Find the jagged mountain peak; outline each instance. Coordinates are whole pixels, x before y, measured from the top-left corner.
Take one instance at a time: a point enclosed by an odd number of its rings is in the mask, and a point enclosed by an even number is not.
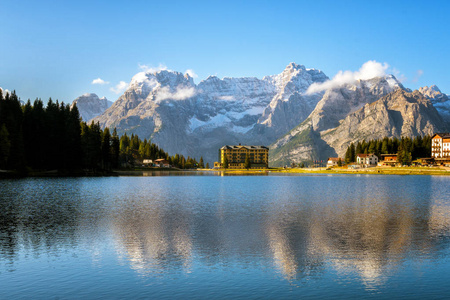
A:
[[[157,70],[159,71],[154,71],[140,72],[133,76],[129,86],[132,88],[137,88],[142,87],[152,89],[159,85],[160,86],[175,86],[181,83],[188,85],[194,85],[193,79],[188,74],[184,74],[180,72],[168,70]]]
[[[441,93],[441,90],[435,85],[428,86],[426,86],[419,88],[419,90],[420,92],[425,91],[432,91]]]
[[[110,101],[105,97],[99,98],[97,94],[93,93],[86,93],[76,98],[72,103],[71,106],[77,105],[80,115],[84,121],[88,122],[95,117],[100,115],[114,103]]]
[[[294,62],[289,63],[286,67],[285,70],[306,70],[305,66],[304,65],[300,65]]]
[[[360,76],[356,73],[352,73],[352,79],[344,78],[343,82],[336,82],[335,77],[331,80],[319,69],[309,69],[304,66],[291,62],[278,74],[261,78],[251,77],[219,77],[211,75],[196,85],[188,74],[167,70],[137,73],[133,78],[127,90],[114,104],[100,116],[94,119],[103,126],[116,127],[119,134],[134,133],[143,138],[150,138],[171,154],[180,153],[186,156],[197,157],[203,156],[210,164],[216,159],[217,149],[226,144],[243,143],[268,145],[274,143],[281,146],[293,137],[299,146],[303,140],[312,140],[315,144],[296,151],[302,151],[312,159],[317,144],[332,152],[334,147],[326,144],[329,139],[322,139],[321,135],[332,131],[350,114],[361,111],[385,95],[396,90],[408,90],[392,75],[370,78]],[[311,94],[305,93],[312,84],[320,85],[318,92]],[[422,111],[410,110],[418,117]],[[384,106],[379,104],[380,113]],[[358,76],[365,80],[357,80]],[[403,101],[406,106],[409,101]]]
[[[309,86],[313,83],[321,83],[326,81],[329,79],[322,71],[315,69],[306,69],[305,66],[297,64],[292,62],[279,74],[264,77],[263,80],[267,81],[276,86],[277,89],[282,92],[281,97],[286,99],[295,92],[305,93]]]
[[[433,85],[429,87],[427,86],[419,88],[419,92],[421,93],[432,102],[443,118],[446,123],[450,124],[450,100],[449,95],[444,94],[440,90],[436,85]]]
[[[88,102],[93,101],[100,100],[100,99],[97,94],[93,93],[86,93],[78,97],[73,101],[76,102]],[[103,98],[107,99],[104,97],[103,97]]]
[[[435,85],[430,85],[432,86],[419,87],[419,92],[429,99],[435,104],[443,102],[447,102],[449,100],[448,96],[442,93],[439,88]]]

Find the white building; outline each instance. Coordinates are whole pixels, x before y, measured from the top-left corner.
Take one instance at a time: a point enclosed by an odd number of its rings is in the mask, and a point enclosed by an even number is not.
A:
[[[450,160],[450,133],[437,133],[432,137],[431,144],[431,156],[437,161],[446,161]]]
[[[334,157],[329,157],[327,163],[327,167],[337,166],[339,163],[340,158]],[[341,159],[341,165],[343,161]]]
[[[358,164],[369,165],[377,165],[378,161],[378,157],[374,154],[372,153],[370,154],[357,154],[357,162]]]

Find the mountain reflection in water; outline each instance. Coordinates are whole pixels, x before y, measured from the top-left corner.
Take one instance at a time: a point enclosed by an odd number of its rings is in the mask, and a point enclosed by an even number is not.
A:
[[[342,277],[356,275],[369,288],[380,286],[407,261],[438,260],[449,253],[450,197],[441,187],[448,185],[449,179],[444,177],[400,176],[332,176],[263,176],[259,177],[179,176],[173,177],[146,177],[67,179],[31,179],[0,182],[1,193],[0,198],[0,262],[0,270],[12,270],[22,254],[57,256],[68,249],[88,248],[95,252],[103,251],[102,244],[113,243],[116,255],[142,276],[164,276],[173,272],[194,273],[202,266],[227,270],[236,266],[269,270],[273,269],[285,279],[292,282],[321,276],[331,268]]]

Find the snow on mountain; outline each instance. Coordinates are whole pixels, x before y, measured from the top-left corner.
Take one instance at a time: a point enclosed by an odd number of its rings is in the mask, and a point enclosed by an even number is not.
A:
[[[95,117],[100,115],[107,109],[112,105],[112,102],[107,100],[105,97],[100,98],[94,93],[87,93],[77,98],[72,102],[71,107],[72,107],[76,104],[79,111],[80,115],[84,121],[88,122]]]
[[[324,73],[315,69],[309,69],[291,62],[280,74],[266,76],[261,79],[253,77],[235,78],[210,76],[196,85],[188,74],[167,70],[143,72],[136,74],[132,79],[127,89],[112,106],[94,120],[104,127],[116,128],[119,134],[132,133],[151,140],[171,154],[177,153],[198,158],[203,155],[204,160],[211,163],[217,159],[217,149],[226,144],[246,144],[271,145],[271,160],[281,162],[297,159],[310,159],[317,158],[340,151],[346,141],[352,139],[344,134],[346,128],[340,127],[342,141],[329,137],[348,115],[353,114],[385,96],[398,90],[409,92],[393,75],[385,75],[371,78],[366,77],[339,84],[335,81],[328,89],[318,89],[314,92],[308,92],[312,85],[322,87],[331,81]],[[443,106],[449,101],[430,100],[435,102],[435,106]],[[431,88],[432,93],[437,93],[436,88]]]
[[[445,122],[450,123],[450,97],[447,95],[441,92],[439,88],[435,85],[433,85],[429,87],[428,86],[422,87],[418,90],[427,98],[430,99],[434,106],[438,111],[440,115],[441,115]]]
[[[143,138],[150,138],[170,153],[179,153],[195,157],[204,156],[210,162],[216,160],[217,149],[225,144],[244,142],[262,144],[272,143],[277,137],[305,118],[321,98],[317,96],[301,96],[311,83],[323,81],[329,79],[322,72],[292,63],[280,74],[266,77],[260,79],[252,77],[236,78],[210,76],[196,85],[188,74],[167,70],[137,73],[132,79],[127,90],[107,111],[95,119],[103,126],[116,127],[119,133],[134,133]],[[277,126],[277,121],[287,124]]]

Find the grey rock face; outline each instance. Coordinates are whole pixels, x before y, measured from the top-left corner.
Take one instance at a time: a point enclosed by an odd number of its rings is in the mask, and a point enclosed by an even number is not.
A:
[[[124,94],[108,109],[101,115],[95,118],[103,127],[117,128],[118,134],[133,133],[142,138],[150,139],[172,155],[176,153],[198,158],[202,156],[210,164],[217,160],[217,150],[225,144],[242,144],[271,145],[270,158],[272,166],[315,160],[343,154],[348,144],[357,140],[392,136],[428,134],[435,130],[443,130],[446,105],[450,103],[447,97],[434,87],[423,89],[410,95],[397,79],[391,75],[364,80],[312,94],[305,93],[313,83],[323,83],[329,78],[321,71],[291,63],[278,75],[267,76],[261,79],[252,77],[240,78],[220,78],[211,76],[196,85],[189,75],[173,71],[143,72],[136,74]],[[437,108],[440,104],[439,116],[433,106],[433,102]],[[422,93],[431,100],[423,98]]]
[[[88,122],[94,118],[100,115],[109,108],[112,104],[112,102],[107,100],[105,97],[99,98],[96,94],[92,93],[87,93],[77,98],[72,102],[71,107],[72,107],[76,104],[83,121]]]
[[[134,76],[126,92],[106,111],[95,119],[103,127],[116,127],[119,134],[128,133],[138,134],[142,138],[149,138],[171,154],[177,153],[198,158],[203,155],[204,160],[211,163],[217,159],[217,150],[225,144],[247,143],[251,144],[266,145],[273,142],[281,135],[306,118],[320,99],[320,95],[307,96],[301,95],[313,82],[322,82],[328,79],[321,71],[290,63],[281,74],[265,77],[261,79],[249,77],[245,78],[218,78],[213,75],[196,85],[188,75],[171,71],[161,71],[150,73],[141,72]]]
[[[317,160],[325,160],[330,156],[336,156],[343,157],[348,146],[352,142],[356,142],[366,139],[380,139],[384,137],[395,137],[425,135],[430,135],[436,132],[445,131],[446,126],[439,114],[429,99],[425,98],[419,91],[409,92],[398,86],[396,90],[382,97],[376,101],[364,103],[360,108],[345,115],[341,110],[335,110],[334,114],[342,113],[344,117],[336,123],[334,118],[322,122],[321,117],[313,112],[307,120],[271,146],[271,165],[283,165],[295,162]],[[381,92],[381,94],[387,91],[388,89]],[[314,122],[315,118],[319,122]]]
[[[353,113],[349,114],[346,118],[342,120],[339,126],[332,130],[332,134],[322,133],[322,139],[334,149],[340,157],[344,157],[346,149],[351,142],[355,142],[365,139],[380,139],[384,137],[412,137],[420,135],[432,135],[437,132],[445,131],[445,125],[439,114],[430,101],[422,95],[419,91],[409,92],[400,89],[395,92],[389,94],[370,104],[366,104],[364,107]]]
[[[443,119],[447,124],[447,127],[450,127],[450,99],[447,95],[442,93],[436,85],[429,86],[421,87],[419,90],[423,95],[431,101]]]

